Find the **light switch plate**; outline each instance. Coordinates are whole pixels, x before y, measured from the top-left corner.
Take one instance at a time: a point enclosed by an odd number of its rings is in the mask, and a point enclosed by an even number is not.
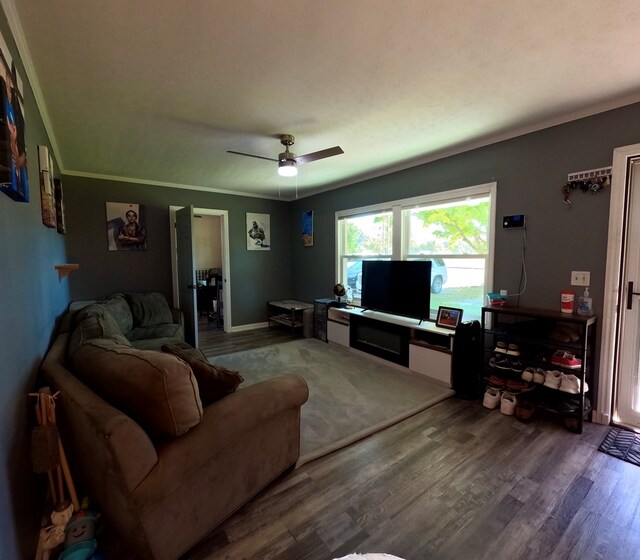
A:
[[[590,286],[590,271],[571,271],[571,286]]]

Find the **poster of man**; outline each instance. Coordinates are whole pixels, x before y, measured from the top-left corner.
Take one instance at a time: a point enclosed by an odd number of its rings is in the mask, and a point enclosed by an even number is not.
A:
[[[0,35],[0,107],[0,190],[17,202],[29,202],[29,189],[27,171],[27,158],[25,142],[25,123],[23,107],[23,86],[3,37]]]
[[[247,250],[270,250],[270,215],[268,214],[246,213],[247,235]]]
[[[109,251],[127,251],[146,250],[146,229],[144,226],[144,206],[139,204],[106,202],[106,207],[108,242]]]

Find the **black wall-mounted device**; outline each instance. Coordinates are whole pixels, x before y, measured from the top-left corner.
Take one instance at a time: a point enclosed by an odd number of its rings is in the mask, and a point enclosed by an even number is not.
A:
[[[503,228],[525,228],[525,222],[526,222],[524,214],[504,216],[503,221]]]

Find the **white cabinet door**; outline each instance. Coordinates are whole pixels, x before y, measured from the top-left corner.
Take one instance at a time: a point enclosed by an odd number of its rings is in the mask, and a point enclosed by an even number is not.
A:
[[[451,354],[417,345],[413,344],[409,344],[409,369],[416,372],[420,373],[445,384],[451,388]]]
[[[344,346],[349,347],[349,326],[329,320],[327,322],[327,338],[329,342],[334,342],[340,344]]]

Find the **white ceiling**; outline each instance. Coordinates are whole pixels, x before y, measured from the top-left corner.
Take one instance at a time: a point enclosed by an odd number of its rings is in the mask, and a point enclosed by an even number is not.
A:
[[[512,136],[640,100],[640,3],[636,0],[314,0],[64,0],[2,0],[45,117],[58,163],[65,173],[289,199],[340,186]],[[297,136],[293,152],[303,154],[340,144],[345,154],[301,166],[297,180],[278,177],[275,163],[228,154],[228,149],[276,158],[282,147],[276,137],[283,132]]]

